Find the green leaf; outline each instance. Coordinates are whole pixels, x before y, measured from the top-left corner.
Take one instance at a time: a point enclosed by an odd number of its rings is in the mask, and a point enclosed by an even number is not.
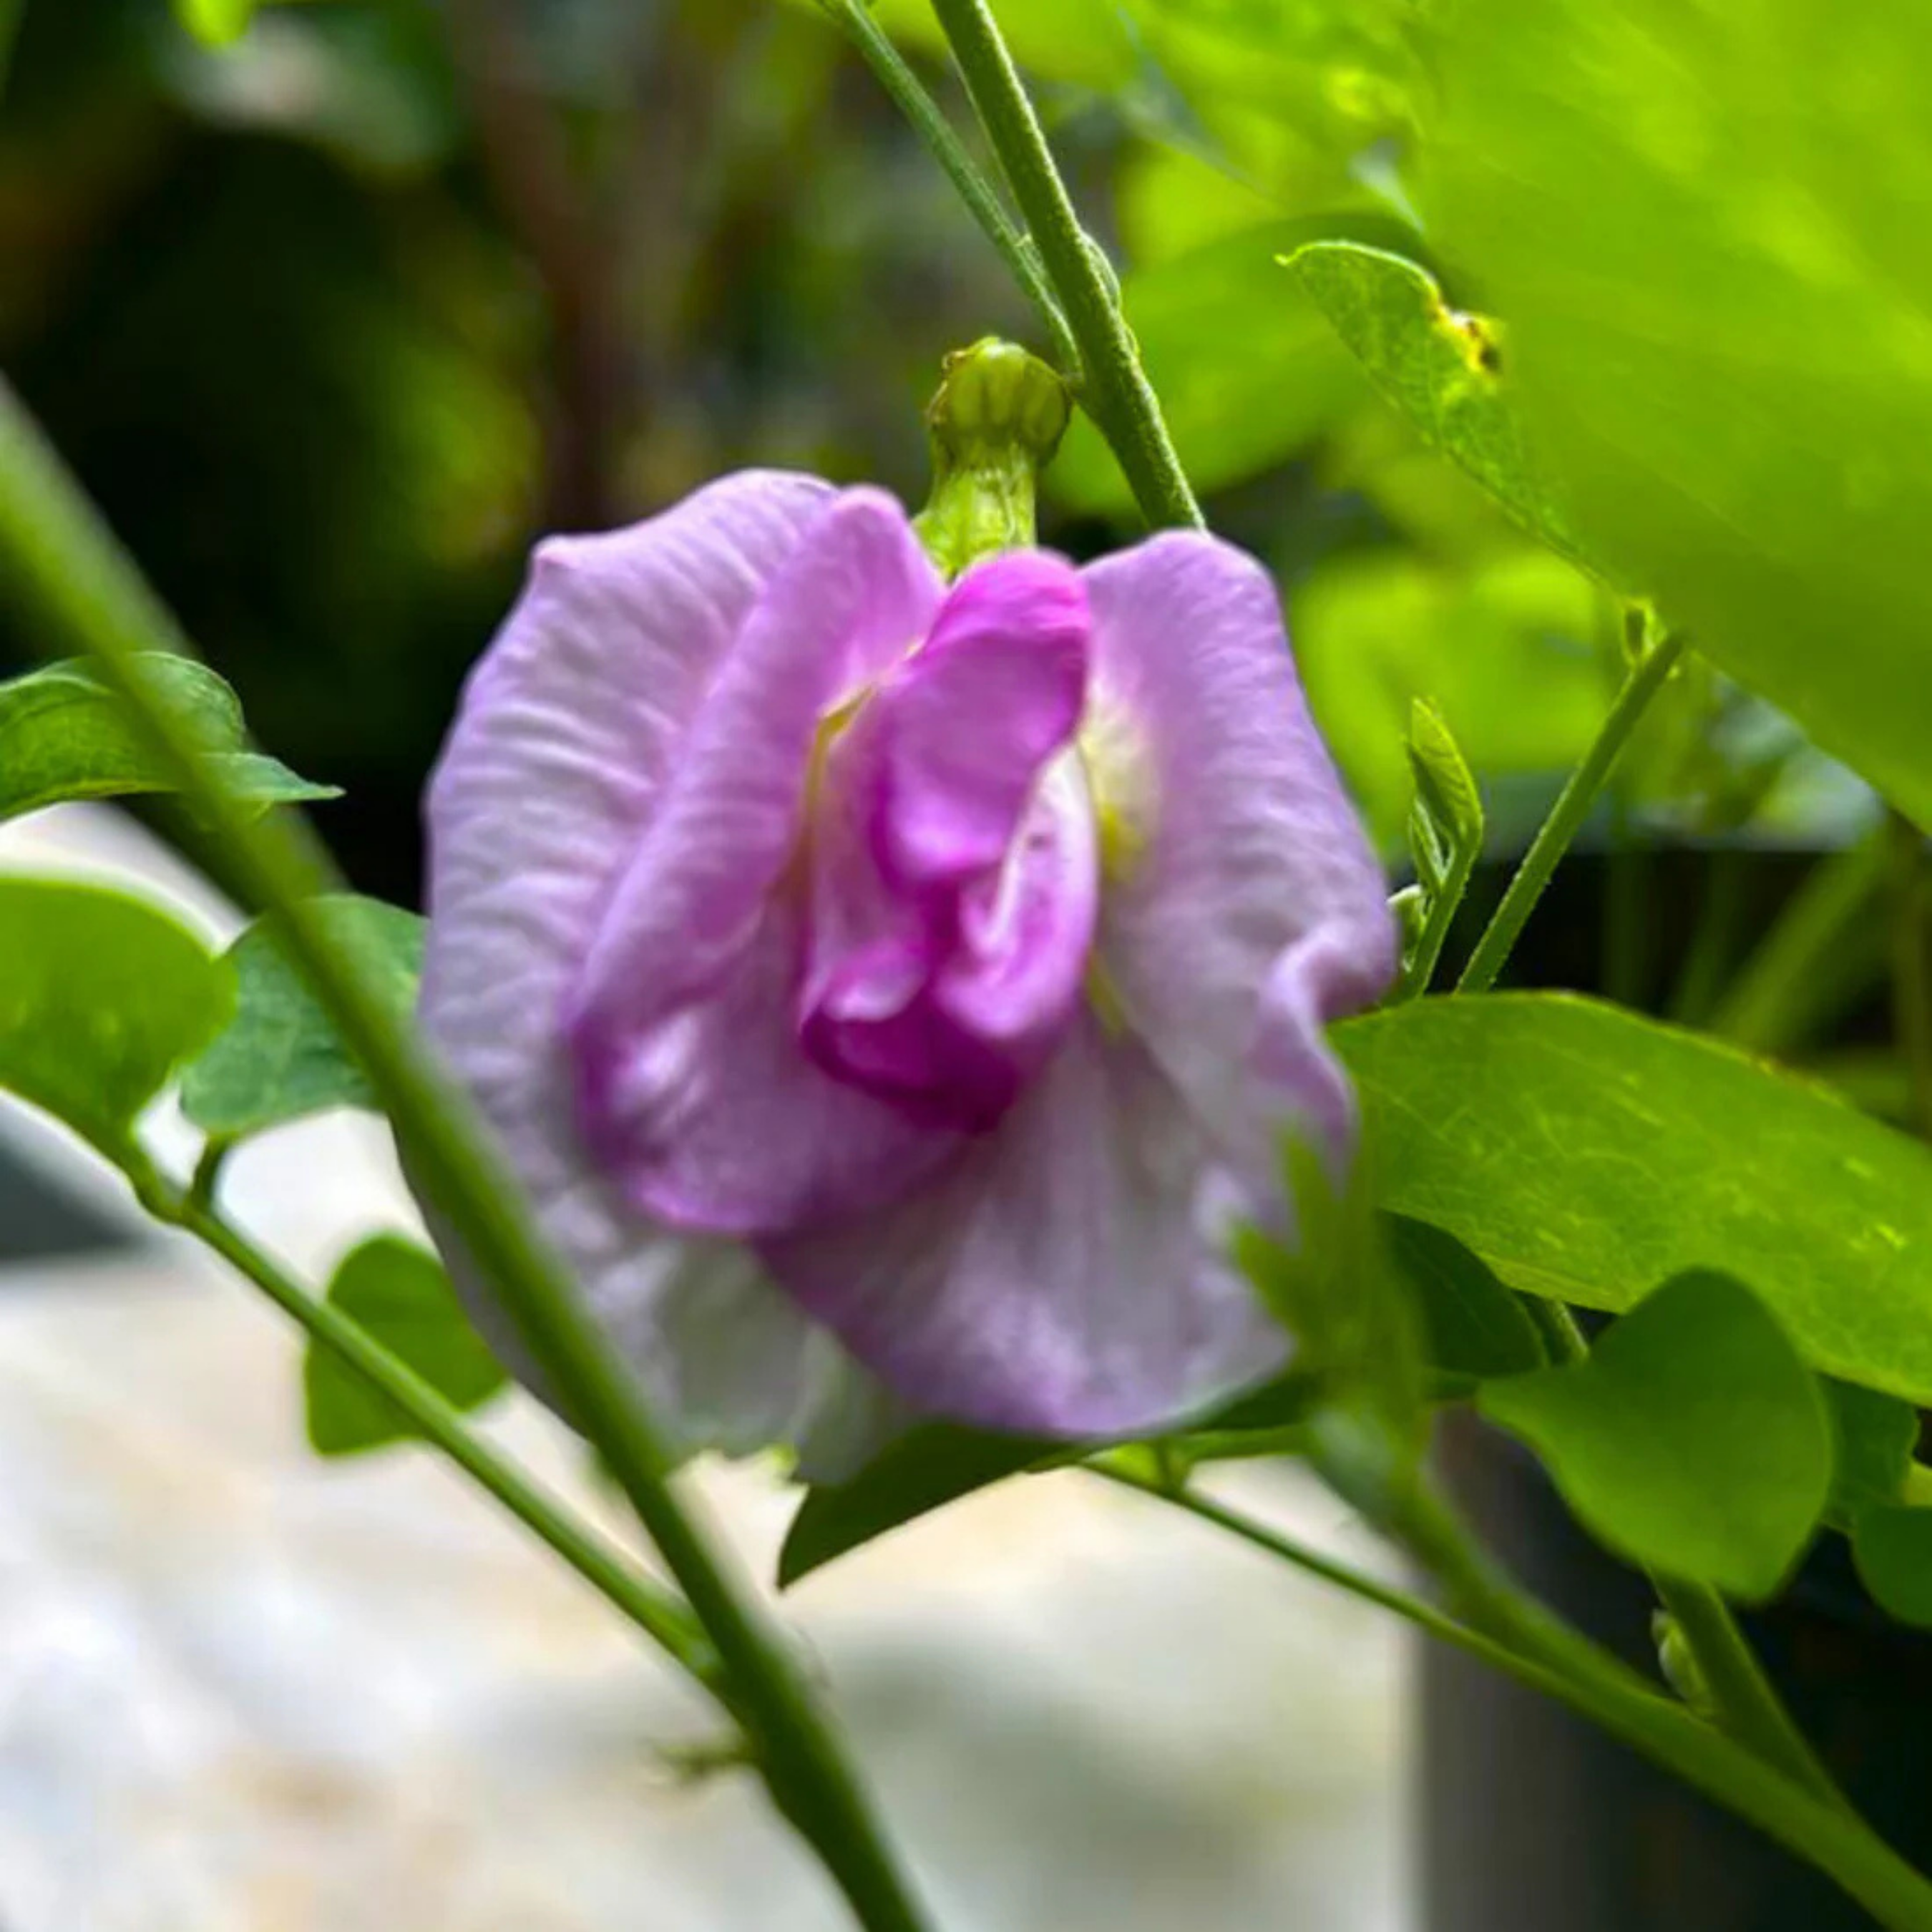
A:
[[[1857,1516],[1868,1508],[1898,1502],[1902,1497],[1919,1434],[1918,1412],[1909,1402],[1828,1378],[1823,1384],[1833,1424],[1836,1450],[1829,1519],[1834,1526],[1849,1532]]]
[[[880,1534],[1008,1476],[1077,1453],[1063,1442],[986,1432],[944,1422],[920,1425],[895,1442],[858,1473],[844,1483],[809,1489],[791,1524],[779,1554],[776,1580],[782,1588]]]
[[[1715,1042],[1603,1004],[1565,995],[1530,994],[1423,999],[1338,1025],[1332,1036],[1374,1111],[1381,1140],[1378,1204],[1450,1231],[1519,1290],[1613,1312],[1630,1306],[1657,1280],[1690,1268],[1715,1267],[1749,1280],[1816,1368],[1923,1405],[1932,1402],[1932,1150],[1843,1105],[1828,1092]]]
[[[174,0],[177,17],[188,32],[207,45],[226,46],[239,39],[248,28],[257,8],[258,0]]]
[[[1478,1256],[1444,1230],[1397,1214],[1382,1216],[1386,1252],[1408,1283],[1423,1323],[1424,1357],[1430,1367],[1440,1375],[1470,1382],[1517,1374],[1544,1366],[1547,1357],[1538,1332],[1517,1297]]]
[[[170,790],[173,788],[128,718],[120,700],[85,666],[62,663],[0,684],[0,821],[61,802]],[[310,784],[272,758],[246,750],[241,708],[232,690],[215,674],[196,661],[151,652],[141,659],[144,673],[178,712],[199,728],[231,785],[259,806],[339,796],[337,788]]]
[[[1414,938],[1405,949],[1401,980],[1394,998],[1406,998],[1426,991],[1450,924],[1483,848],[1486,820],[1477,783],[1441,712],[1426,699],[1413,700],[1407,748],[1414,788],[1408,818],[1408,843],[1422,901]]]
[[[1932,1628],[1932,1510],[1892,1504],[1870,1507],[1859,1514],[1855,1522],[1852,1541],[1853,1560],[1862,1580],[1875,1601],[1898,1620],[1919,1628]]]
[[[1414,263],[1389,251],[1349,242],[1324,241],[1308,244],[1283,259],[1383,395],[1402,412],[1429,445],[1454,460],[1488,490],[1519,525],[1574,562],[1585,562],[1577,541],[1531,456],[1502,372],[1503,353],[1496,326],[1484,318],[1450,308],[1431,275]]]
[[[1723,668],[1787,710],[1822,745],[1932,826],[1932,772],[1924,724],[1932,716],[1932,653],[1926,650],[1924,532],[1932,522],[1932,254],[1922,240],[1932,176],[1932,9],[1908,4],[1861,10],[1855,22],[1832,0],[1767,0],[1718,12],[1667,0],[1472,0],[1444,12],[1419,148],[1435,241],[1466,271],[1508,323],[1508,367],[1526,430],[1562,486],[1565,508],[1588,548]]]
[[[1284,286],[1274,260],[1286,242],[1306,232],[1298,225],[1272,224],[1238,233],[1123,279],[1122,300],[1184,465],[1196,488],[1210,490],[1256,473],[1300,451],[1362,394],[1358,376],[1318,313]],[[1048,494],[1075,508],[1115,510],[1132,502],[1112,457],[1090,424],[1078,418],[1044,482]]]
[[[781,1588],[899,1526],[1016,1474],[1073,1462],[1088,1454],[1094,1444],[994,1433],[949,1423],[929,1423],[908,1432],[845,1482],[811,1487],[796,1515],[781,1552],[777,1578]],[[1183,1464],[1279,1453],[1284,1439],[1306,1419],[1317,1397],[1318,1384],[1298,1368],[1234,1398],[1167,1442]]]
[[[113,1160],[126,1149],[136,1117],[164,1088],[178,1063],[198,1051],[224,1023],[234,997],[230,976],[196,937],[156,907],[114,892],[59,881],[5,878],[0,885],[0,1088],[53,1114]]]
[[[321,1110],[340,1106],[380,1110],[374,1090],[327,1016],[281,951],[270,922],[257,921],[230,949],[239,992],[233,1022],[185,1072],[182,1089],[183,1109],[194,1124],[211,1135],[236,1139]],[[322,899],[317,907],[333,939],[357,956],[379,981],[395,1013],[405,1016],[413,1006],[420,972],[424,923],[419,916],[372,899],[344,894]]]
[[[366,1241],[350,1253],[338,1267],[326,1294],[328,1303],[388,1348],[460,1411],[474,1409],[496,1394],[508,1382],[506,1372],[471,1324],[440,1263],[432,1255],[406,1240],[386,1234]],[[303,1381],[308,1439],[317,1454],[332,1457],[356,1454],[418,1437],[418,1430],[312,1336],[304,1353]]]
[[[1756,1601],[1773,1594],[1801,1555],[1819,1520],[1831,1487],[1832,1442],[1828,1413],[1816,1380],[1771,1312],[1738,1280],[1710,1270],[1691,1270],[1669,1280],[1601,1334],[1584,1360],[1485,1384],[1478,1400],[1483,1414],[1534,1448],[1580,1521],[1610,1549],[1632,1562]]]

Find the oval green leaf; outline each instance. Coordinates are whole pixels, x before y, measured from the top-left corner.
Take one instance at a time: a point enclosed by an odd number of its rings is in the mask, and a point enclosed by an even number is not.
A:
[[[1342,1024],[1333,1036],[1360,1083],[1379,1137],[1378,1205],[1451,1232],[1518,1290],[1613,1312],[1630,1307],[1656,1281],[1692,1268],[1717,1268],[1750,1282],[1815,1368],[1920,1404],[1932,1404],[1932,1150],[1839,1102],[1826,1091],[1704,1038],[1591,1000],[1562,994],[1520,994],[1424,999]]]
[[[257,921],[229,950],[239,994],[232,1022],[184,1075],[182,1103],[190,1120],[209,1134],[234,1140],[332,1107],[380,1108],[375,1093],[330,1018],[280,949],[271,922]],[[321,899],[317,905],[332,938],[358,956],[401,1016],[412,1010],[420,975],[424,922],[418,915],[373,899],[343,894]]]
[[[1854,1561],[1860,1576],[1875,1601],[1900,1621],[1920,1628],[1932,1628],[1932,1509],[1888,1504],[1865,1509],[1856,1520],[1852,1543]]]
[[[1909,1402],[1828,1378],[1823,1384],[1833,1424],[1835,1446],[1834,1483],[1828,1518],[1835,1527],[1849,1532],[1858,1516],[1867,1508],[1898,1502],[1904,1496],[1920,1431],[1918,1412]]]
[[[113,892],[58,880],[6,878],[0,884],[0,1087],[56,1116],[112,1160],[125,1151],[137,1115],[164,1088],[177,1064],[199,1051],[224,1022],[233,999],[231,977],[197,938],[154,905]]]
[[[160,768],[116,695],[82,664],[62,663],[0,684],[0,821],[59,802],[171,790],[173,781]],[[197,661],[151,652],[140,659],[143,670],[175,709],[200,731],[233,791],[258,806],[329,799],[340,795],[338,788],[310,784],[273,759],[247,749],[240,704],[230,686]]]
[[[1819,1522],[1832,1481],[1831,1425],[1818,1383],[1771,1312],[1738,1280],[1700,1270],[1668,1280],[1604,1332],[1582,1360],[1485,1384],[1478,1400],[1482,1412],[1535,1450],[1581,1522],[1616,1554],[1667,1574],[1708,1583],[1748,1601],[1772,1596],[1797,1561]]]
[[[808,1491],[790,1527],[778,1558],[777,1582],[787,1588],[813,1570],[888,1532],[991,1484],[1072,1453],[1064,1442],[983,1432],[951,1424],[934,1423],[916,1426],[844,1483],[814,1486]]]
[[[1523,429],[1504,382],[1500,343],[1492,324],[1449,306],[1433,278],[1415,263],[1385,250],[1344,241],[1322,241],[1304,246],[1282,259],[1382,394],[1406,416],[1428,445],[1457,462],[1525,530],[1575,562],[1587,562],[1554,496],[1531,458]]]
[[[477,1408],[506,1387],[508,1377],[466,1316],[440,1264],[426,1250],[394,1236],[380,1236],[358,1246],[340,1263],[328,1288],[327,1301],[390,1350],[460,1411]],[[304,1356],[303,1382],[308,1438],[316,1453],[328,1458],[359,1453],[419,1436],[420,1432],[362,1378],[311,1335]]]
[[[1422,1324],[1424,1360],[1435,1375],[1462,1384],[1525,1372],[1541,1367],[1548,1359],[1540,1338],[1519,1298],[1478,1255],[1444,1229],[1397,1214],[1382,1216],[1388,1261],[1407,1282]]]

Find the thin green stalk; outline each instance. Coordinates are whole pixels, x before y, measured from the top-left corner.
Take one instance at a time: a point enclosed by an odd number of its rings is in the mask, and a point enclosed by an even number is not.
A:
[[[1744,854],[1733,846],[1718,846],[1705,854],[1705,880],[1692,938],[1669,1002],[1668,1016],[1678,1024],[1694,1028],[1705,1025],[1716,1004],[1736,958],[1750,880]]]
[[[331,868],[292,814],[256,815],[232,795],[194,728],[141,672],[140,652],[180,649],[180,632],[16,399],[0,384],[0,559],[52,629],[86,650],[124,699],[157,757],[231,860],[232,874],[254,909],[277,914],[296,963],[385,1102],[422,1188],[497,1292],[569,1412],[597,1444],[722,1661],[772,1798],[836,1878],[861,1923],[878,1932],[918,1932],[922,1917],[881,1835],[870,1803],[792,1654],[696,1508],[673,1493],[670,1450],[634,1379],[613,1356],[464,1096],[448,1081],[351,955],[338,949],[313,902]]]
[[[14,51],[24,14],[25,0],[0,0],[0,98],[4,98],[11,74]]]
[[[1550,878],[1584,821],[1646,707],[1682,655],[1685,642],[1680,634],[1666,633],[1646,650],[1631,668],[1595,739],[1565,785],[1529,848],[1458,981],[1458,992],[1483,992],[1493,985]]]
[[[1474,846],[1456,854],[1450,871],[1430,899],[1423,928],[1403,968],[1399,982],[1385,1004],[1396,1005],[1426,994],[1479,855]]]
[[[1099,248],[1082,228],[1028,97],[986,0],[933,0],[933,5],[986,134],[1012,189],[1079,349],[1083,403],[1108,441],[1144,515],[1156,526],[1204,527],[1203,518],[1173,447]]]
[[[1327,1557],[1234,1510],[1189,1492],[1172,1495],[1156,1482],[1110,1461],[1088,1464],[1096,1474],[1184,1510],[1413,1624],[1530,1688],[1561,1702],[1735,1813],[1829,1876],[1892,1932],[1932,1932],[1932,1886],[1844,1809],[1826,1804],[1644,1684],[1640,1678],[1473,1559],[1454,1520],[1423,1500],[1403,1527],[1405,1540],[1466,1610],[1460,1618]]]
[[[1102,1455],[1082,1466],[1108,1481],[1172,1505],[1332,1585],[1413,1623],[1426,1633],[1508,1672],[1516,1660],[1506,1648],[1420,1598],[1340,1562],[1200,1494],[1184,1484],[1176,1485],[1138,1472],[1127,1462]]]
[[[1894,1030],[1898,1051],[1906,1069],[1912,1128],[1925,1138],[1932,1139],[1932,892],[1928,892],[1924,836],[1903,814],[1891,814],[1889,830],[1893,869],[1892,981]]]
[[[1878,978],[1882,969],[1883,921],[1871,916],[1882,889],[1886,866],[1887,843],[1882,826],[1859,842],[1820,860],[1793,893],[1766,935],[1736,974],[1710,1015],[1708,1029],[1759,1053],[1783,1054],[1801,1046]]]
[[[334,1306],[315,1298],[196,1193],[178,1193],[153,1173],[130,1172],[139,1199],[153,1217],[189,1232],[233,1268],[410,1420],[428,1441],[478,1483],[721,1701],[728,1701],[716,1654],[687,1609],[660,1586],[632,1568],[614,1548],[578,1522],[512,1462],[470,1428],[462,1414],[411,1367]]]
[[[1605,892],[1602,983],[1606,996],[1621,1004],[1636,1007],[1642,1004],[1648,980],[1648,933],[1646,921],[1646,904],[1652,870],[1652,856],[1634,821],[1627,800],[1612,795],[1612,843],[1609,856]]]
[[[1849,1809],[1837,1784],[1816,1756],[1768,1677],[1721,1595],[1708,1585],[1666,1576],[1652,1570],[1646,1572],[1660,1604],[1675,1623],[1709,1698],[1720,1726],[1742,1744],[1824,1802]],[[1555,1361],[1574,1364],[1587,1358],[1590,1346],[1573,1313],[1564,1304],[1540,1298],[1526,1298]]]
[[[818,0],[822,8],[847,34],[884,89],[913,126],[1040,316],[1064,374],[1077,382],[1081,364],[1080,350],[1036,255],[990,182],[967,151],[944,112],[862,0]]]

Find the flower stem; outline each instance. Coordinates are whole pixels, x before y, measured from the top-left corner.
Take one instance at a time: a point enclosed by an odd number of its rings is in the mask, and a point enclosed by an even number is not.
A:
[[[1453,1518],[1425,1495],[1418,1498],[1396,1532],[1402,1541],[1444,1583],[1464,1613],[1454,1616],[1314,1551],[1233,1510],[1187,1491],[1175,1496],[1128,1468],[1105,1461],[1088,1466],[1110,1480],[1164,1501],[1394,1614],[1573,1709],[1736,1814],[1829,1876],[1892,1932],[1932,1932],[1932,1886],[1844,1809],[1826,1803],[1649,1688],[1633,1672],[1522,1594],[1474,1555]]]
[[[1756,1052],[1781,1058],[1804,1045],[1879,976],[1883,921],[1872,916],[1884,883],[1888,845],[1882,825],[1856,843],[1820,860],[1800,884],[1755,950],[1736,974],[1708,1019],[1708,1030]]]
[[[696,1509],[673,1492],[670,1449],[633,1378],[612,1355],[569,1276],[555,1258],[466,1098],[448,1080],[352,956],[334,944],[313,901],[333,872],[315,842],[292,814],[256,817],[232,793],[194,726],[143,672],[142,652],[184,650],[182,634],[9,388],[0,383],[0,561],[49,625],[92,656],[161,764],[206,822],[251,909],[278,914],[296,963],[384,1102],[421,1184],[501,1299],[572,1416],[598,1445],[721,1659],[772,1796],[838,1882],[860,1923],[877,1932],[918,1932],[922,1917],[882,1837],[869,1802],[790,1652]]]
[[[1077,380],[1081,363],[1080,350],[1040,260],[1022,229],[1013,221],[998,191],[967,151],[947,118],[868,10],[866,0],[818,0],[822,9],[845,32],[884,89],[918,134],[1039,314],[1064,374]]]
[[[142,1204],[153,1218],[190,1233],[248,1280],[406,1418],[430,1443],[477,1482],[700,1683],[723,1699],[725,1690],[715,1652],[688,1610],[669,1592],[629,1566],[614,1549],[572,1518],[523,1471],[470,1427],[460,1412],[410,1366],[338,1309],[312,1294],[201,1198],[195,1188],[177,1192],[153,1172],[130,1168],[129,1178]]]
[[[932,0],[982,128],[1010,185],[1080,351],[1081,398],[1112,446],[1144,516],[1155,526],[1204,527],[1203,518],[1178,460],[1098,245],[1082,228],[1028,97],[986,0]]]
[[[1900,812],[1890,815],[1888,832],[1893,868],[1892,981],[1894,1030],[1898,1052],[1906,1070],[1910,1124],[1918,1134],[1932,1141],[1932,892],[1928,892],[1924,834]]]
[[[1570,778],[1539,830],[1466,966],[1456,989],[1460,992],[1480,992],[1492,987],[1550,878],[1586,817],[1646,707],[1683,654],[1685,642],[1681,634],[1667,632],[1646,648],[1630,670],[1592,745]]]

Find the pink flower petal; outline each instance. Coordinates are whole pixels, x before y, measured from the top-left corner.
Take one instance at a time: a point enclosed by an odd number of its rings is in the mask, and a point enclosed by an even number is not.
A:
[[[1270,578],[1246,554],[1204,535],[1175,532],[1094,564],[1084,572],[1094,624],[1096,701],[1137,744],[1146,796],[1142,842],[1104,886],[1100,946],[1104,971],[1132,1026],[1189,1104],[1250,1170],[1275,1172],[1274,1138],[1284,1125],[1298,1124],[1340,1154],[1351,1138],[1354,1106],[1347,1081],[1321,1036],[1324,1024],[1372,1003],[1393,980],[1398,946],[1382,872],[1305,706]]]
[[[807,792],[821,721],[895,664],[926,631],[940,600],[940,586],[897,504],[875,490],[843,494],[768,584],[683,742],[662,800],[598,923],[568,1018],[584,1138],[616,1186],[640,1210],[688,1231],[748,1236],[860,1212],[894,1198],[949,1151],[950,1137],[922,1129],[887,1103],[820,1070],[799,1048],[794,996],[803,943]]]
[[[672,1238],[628,1207],[590,1162],[575,1126],[574,1082],[560,1018],[610,894],[659,803],[673,757],[754,601],[836,494],[815,478],[748,472],[720,481],[656,519],[609,535],[551,540],[539,548],[525,593],[472,677],[428,793],[430,914],[420,1013],[428,1035],[481,1108],[550,1236],[666,1412],[686,1418],[692,1439],[745,1448],[809,1434],[842,1409],[857,1372],[737,1246]],[[533,1380],[508,1324],[453,1243],[445,1243],[458,1286],[510,1360]]]
[[[1274,1371],[1286,1354],[1286,1341],[1222,1256],[1233,1220],[1251,1210],[1185,1103],[1137,1044],[1084,1016],[996,1134],[972,1143],[944,1174],[893,1208],[837,1230],[761,1244],[772,1275],[898,1393],[916,1406],[987,1426],[1072,1436],[1129,1434],[1171,1423]]]

